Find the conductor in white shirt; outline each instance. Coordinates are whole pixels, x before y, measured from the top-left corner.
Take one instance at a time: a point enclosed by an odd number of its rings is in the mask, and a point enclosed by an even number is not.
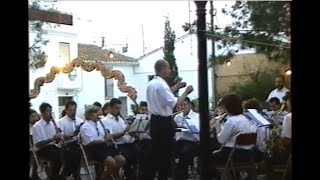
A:
[[[158,171],[158,180],[167,180],[169,175],[170,159],[172,158],[172,154],[175,130],[174,123],[172,116],[173,110],[175,106],[181,104],[188,94],[192,92],[194,87],[188,86],[183,94],[179,97],[175,97],[173,93],[177,92],[181,88],[186,86],[186,83],[181,82],[177,84],[170,88],[167,83],[164,79],[170,77],[171,73],[171,69],[169,63],[165,60],[158,60],[154,66],[156,75],[154,77],[148,84],[147,88],[146,97],[147,97],[148,109],[151,114],[150,127],[150,132],[152,149],[153,165],[153,171],[149,171],[150,173],[148,179],[153,179],[154,171],[156,171]]]

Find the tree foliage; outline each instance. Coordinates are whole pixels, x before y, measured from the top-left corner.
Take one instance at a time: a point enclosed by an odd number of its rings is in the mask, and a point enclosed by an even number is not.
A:
[[[270,91],[274,89],[274,75],[279,73],[278,69],[273,71],[267,70],[269,71],[258,71],[252,74],[250,74],[250,79],[244,82],[242,82],[238,84],[234,84],[229,87],[228,94],[233,93],[243,97],[249,97],[256,98],[261,101],[265,101]]]
[[[290,61],[290,6],[291,2],[285,1],[262,1],[264,2],[256,1],[237,1],[230,9],[226,8],[222,9],[222,13],[230,16],[234,19],[233,23],[220,31],[216,31],[214,39],[219,42],[218,48],[235,47],[234,45],[240,45],[235,49],[229,49],[227,54],[230,56],[235,54],[239,50],[254,48],[257,53],[261,53],[267,55],[270,60],[274,60],[282,62],[286,62]]]
[[[168,17],[166,17],[165,25],[164,38],[164,50],[163,48],[164,55],[164,59],[168,61],[170,65],[172,73],[172,75],[170,78],[166,79],[168,83],[169,86],[171,87],[181,80],[181,79],[178,74],[178,68],[176,63],[175,54],[174,56],[175,45],[174,47],[176,36],[174,30],[173,31],[170,25],[170,21]]]
[[[46,55],[44,51],[42,50],[42,46],[45,46],[50,41],[43,36],[48,33],[45,29],[45,25],[48,25],[48,27],[53,28],[59,25],[51,25],[45,22],[29,20],[29,28],[31,32],[35,33],[35,36],[32,42],[32,44],[29,48],[29,67],[32,69],[36,69],[44,66],[46,62]],[[30,1],[29,2],[29,8],[40,9],[46,9],[52,11],[58,11],[54,8],[53,4],[44,3],[39,0],[32,0]]]

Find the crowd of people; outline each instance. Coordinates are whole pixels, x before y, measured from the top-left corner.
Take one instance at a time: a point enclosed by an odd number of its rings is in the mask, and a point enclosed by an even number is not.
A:
[[[190,124],[199,124],[199,115],[195,106],[188,97],[189,93],[193,91],[193,87],[180,82],[173,87],[169,87],[165,80],[170,74],[170,64],[164,60],[158,60],[155,65],[156,76],[149,82],[146,93],[147,97],[146,101],[141,101],[135,118],[127,119],[120,114],[122,102],[118,98],[113,98],[102,106],[98,101],[85,107],[84,119],[76,117],[77,103],[73,101],[68,101],[59,119],[52,119],[52,106],[48,103],[42,103],[39,107],[39,115],[36,110],[30,109],[29,118],[30,130],[31,162],[36,166],[34,159],[50,162],[50,172],[48,176],[53,180],[59,180],[67,177],[80,178],[80,168],[84,165],[84,159],[94,163],[97,179],[129,179],[150,180],[157,176],[159,180],[163,180],[173,176],[179,180],[188,179],[189,167],[194,167],[196,158],[199,154],[199,133],[191,129]],[[288,89],[284,87],[284,80],[283,76],[276,76],[275,81],[275,89],[271,91],[267,99],[261,102],[253,97],[242,97],[233,94],[224,96],[220,99],[215,110],[211,113],[210,126],[210,152],[214,152],[208,157],[211,165],[209,177],[217,179],[221,177],[215,167],[226,162],[233,147],[238,133],[257,133],[257,144],[253,146],[238,146],[236,152],[238,161],[243,161],[249,158],[250,153],[254,152],[255,162],[265,161],[267,166],[260,171],[267,174],[272,170],[269,165],[276,163],[285,163],[291,151],[291,95]],[[248,119],[244,113],[249,109],[254,109],[268,120],[273,126],[261,127]],[[146,127],[134,129],[132,124],[143,118],[147,123]],[[30,179],[38,179],[39,173],[37,168],[33,168]],[[186,86],[185,92],[179,97],[174,96],[175,91]],[[280,148],[276,148],[277,144],[271,142],[280,139]],[[119,172],[123,170],[123,175]]]

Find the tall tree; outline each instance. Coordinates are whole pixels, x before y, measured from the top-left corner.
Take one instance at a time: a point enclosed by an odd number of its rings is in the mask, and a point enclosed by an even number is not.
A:
[[[170,25],[170,21],[168,17],[166,17],[165,25],[165,29],[164,34],[165,32],[164,39],[164,47],[163,51],[164,53],[164,59],[168,61],[170,65],[172,73],[172,75],[170,78],[166,79],[170,87],[171,87],[181,80],[181,79],[178,74],[178,68],[176,62],[175,55],[174,57],[174,52],[175,46],[174,48],[175,40],[176,36],[174,30],[173,31]]]
[[[268,56],[268,59],[282,62],[286,62],[290,61],[290,8],[291,2],[285,1],[236,1],[234,5],[230,8],[226,8],[222,9],[222,13],[231,16],[234,20],[232,25],[226,27],[219,32],[218,30],[214,35],[215,40],[220,42],[217,48],[227,48],[225,56],[218,57],[218,59],[230,59],[237,51],[251,48],[255,49],[257,53],[262,53]],[[212,37],[210,33],[208,37]],[[233,46],[235,45],[240,45],[237,47]]]
[[[35,37],[31,40],[32,42],[31,46],[29,48],[29,67],[32,69],[36,69],[44,66],[46,62],[46,55],[44,51],[42,50],[42,46],[45,46],[50,41],[43,36],[48,33],[47,32],[44,25],[48,25],[48,27],[53,28],[59,25],[52,25],[44,22],[38,21],[29,21],[29,24],[30,32],[35,33]],[[29,2],[29,6],[30,8],[39,9],[46,9],[52,11],[57,11],[52,4],[45,3],[40,0],[32,0],[30,1]]]

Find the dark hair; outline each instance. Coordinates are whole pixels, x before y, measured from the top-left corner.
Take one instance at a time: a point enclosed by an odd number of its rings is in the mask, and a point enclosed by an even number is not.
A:
[[[121,100],[120,100],[116,98],[112,98],[109,103],[109,107],[113,107],[117,104],[122,104]]]
[[[248,95],[242,95],[241,97],[241,101],[246,101],[250,99],[253,99]]]
[[[255,109],[260,113],[262,112],[262,108],[258,100],[254,98],[251,98],[253,99],[249,99],[244,105],[244,108],[247,109]]]
[[[102,104],[98,102],[95,102],[92,104],[101,108],[102,106]]]
[[[192,108],[195,108],[196,106],[194,102],[192,100],[191,103]]]
[[[46,112],[44,111],[48,108],[52,108],[52,106],[48,103],[44,102],[39,106],[39,109],[40,113]]]
[[[66,114],[66,109],[63,109],[61,113],[61,118],[65,116]]]
[[[189,97],[187,97],[183,100],[186,101],[189,103],[191,103],[191,101]]]
[[[273,98],[270,98],[269,102],[272,103],[277,103],[275,104],[280,105],[280,101],[279,98],[275,97],[271,97]]]
[[[77,103],[75,101],[71,100],[69,101],[67,101],[65,105],[65,109],[67,109],[71,106],[73,106],[77,107]]]
[[[147,102],[145,101],[141,101],[139,105],[139,107],[143,107],[141,106],[146,107],[147,107]]]
[[[166,62],[168,61],[161,59],[157,61],[156,62],[154,66],[155,72],[157,73],[161,72],[159,71],[166,66]]]
[[[289,101],[287,100],[291,101],[291,93],[292,92],[288,91],[284,94],[286,95],[282,98],[284,101]]]
[[[37,113],[37,112],[33,109],[29,109],[29,116],[34,113],[38,114]]]
[[[276,75],[274,79],[279,78],[281,78],[284,82],[285,80],[285,79],[283,75],[277,75],[277,77]]]
[[[223,97],[221,101],[221,105],[225,108],[227,112],[233,115],[238,115],[243,113],[242,104],[242,102],[239,96],[238,95],[230,94],[232,95],[227,95]]]
[[[103,112],[105,110],[110,106],[109,103],[105,103],[102,108]]]

